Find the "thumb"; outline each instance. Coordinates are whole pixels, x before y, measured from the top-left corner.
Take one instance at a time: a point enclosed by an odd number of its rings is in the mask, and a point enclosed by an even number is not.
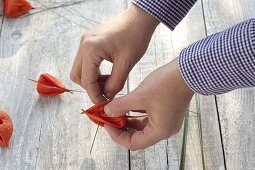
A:
[[[123,89],[124,85],[130,71],[131,71],[132,67],[132,65],[124,61],[116,60],[116,62],[114,62],[113,67],[111,73],[111,74],[105,83],[104,88],[104,93],[107,98],[113,98],[117,93]]]
[[[143,104],[139,102],[142,101],[138,99],[135,94],[130,93],[126,95],[125,96],[114,99],[104,107],[104,110],[106,114],[112,117],[117,117],[125,115],[127,113],[132,110],[142,110],[144,109],[142,105]]]

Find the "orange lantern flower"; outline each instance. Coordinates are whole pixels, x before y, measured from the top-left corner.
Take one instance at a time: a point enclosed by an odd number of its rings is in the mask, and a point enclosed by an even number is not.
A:
[[[30,79],[28,79],[37,83],[37,90],[40,95],[45,96],[53,96],[61,94],[65,92],[71,92],[74,90],[70,90],[66,88],[62,82],[55,77],[47,73],[43,73],[45,74],[41,74],[38,81],[37,81]]]
[[[8,147],[9,144],[8,144],[13,132],[13,124],[10,117],[9,116],[5,111],[1,111],[0,109],[0,146],[3,147]]]
[[[107,115],[106,114],[104,111],[104,106],[108,104],[112,100],[108,100],[103,102],[102,102],[82,112],[82,114],[86,114],[89,118],[92,121],[100,126],[105,126],[103,125],[107,124],[114,127],[119,128],[125,128],[127,124],[128,119],[131,118],[135,118],[146,117],[146,115],[144,116],[131,116],[125,115],[118,117],[111,117]]]
[[[25,14],[26,13],[32,9],[32,7],[29,2],[28,2],[25,0],[3,0],[4,8],[4,14],[10,17],[15,18]]]

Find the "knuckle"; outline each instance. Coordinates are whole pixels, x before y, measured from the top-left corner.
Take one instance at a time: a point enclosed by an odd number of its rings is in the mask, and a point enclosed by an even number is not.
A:
[[[110,134],[110,138],[117,143],[118,143],[118,140],[117,142],[116,137]]]
[[[170,138],[172,135],[173,134],[167,133],[162,136],[162,140]]]
[[[128,148],[129,150],[134,151],[142,150],[146,148],[145,146],[138,146],[130,145]]]
[[[81,46],[84,48],[86,48],[86,50],[92,51],[96,49],[98,47],[99,43],[100,42],[96,41],[93,37],[89,37],[85,36],[87,37],[83,37],[81,41]]]
[[[89,36],[89,35],[90,34],[86,33],[82,35],[81,38],[80,42],[83,43],[83,41],[87,39]]]
[[[177,128],[175,128],[172,132],[171,134],[174,135],[180,132],[181,128],[179,127]]]
[[[158,133],[158,138],[161,140],[167,139],[173,135],[173,133],[171,132],[162,132],[161,130],[161,133]]]
[[[73,82],[78,83],[80,78],[78,78],[80,77],[76,75],[78,74],[70,73],[70,78]]]
[[[118,140],[118,138],[116,134],[110,133],[108,132],[109,135],[111,139],[112,140],[118,144],[120,144]]]
[[[132,151],[136,151],[141,150],[146,148],[146,146],[144,146],[144,144],[137,142],[131,142],[127,144],[126,148],[127,148]]]
[[[95,105],[98,101],[95,99],[97,98],[91,97],[90,98],[91,100]]]
[[[127,148],[129,148],[129,150],[134,151],[140,150],[138,148],[131,146]]]
[[[111,91],[114,93],[116,93],[122,90],[124,86],[124,83],[113,83],[112,86]]]
[[[119,137],[121,135],[119,134],[114,134],[116,135],[112,134],[110,136],[112,140],[118,144],[122,145]]]
[[[97,94],[96,96],[92,96],[91,99],[93,103],[97,103],[102,102],[102,97],[103,97],[101,93]]]
[[[127,148],[132,151],[137,151],[139,149],[133,145],[135,144],[129,143],[128,143],[126,147]]]
[[[80,42],[81,45],[84,40],[86,36],[84,33],[81,37]]]

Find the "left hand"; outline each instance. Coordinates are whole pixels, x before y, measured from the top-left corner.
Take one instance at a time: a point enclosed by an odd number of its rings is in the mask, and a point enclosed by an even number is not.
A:
[[[146,51],[152,35],[159,22],[153,17],[140,8],[135,5],[131,5],[123,14],[102,25],[96,29],[88,32],[82,36],[79,49],[75,58],[70,76],[73,81],[83,87],[87,92],[90,98],[93,103],[98,103],[110,98],[113,98],[123,88],[129,73],[133,67],[140,59]],[[100,66],[104,59],[113,63],[112,71],[110,75],[101,75]]]

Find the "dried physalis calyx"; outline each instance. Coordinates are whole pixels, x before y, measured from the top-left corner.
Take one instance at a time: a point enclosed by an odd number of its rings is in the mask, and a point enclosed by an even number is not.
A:
[[[8,144],[13,132],[13,124],[10,117],[9,116],[5,111],[0,110],[0,146],[3,147],[8,147]]]
[[[125,127],[126,123],[126,121],[125,116],[117,117],[111,117],[107,116],[105,112],[104,111],[104,106],[110,102],[112,100],[107,100],[92,107],[82,112],[82,114],[86,114],[89,118],[92,121],[97,124],[101,126],[105,126],[103,125],[106,124],[119,128],[121,128]]]
[[[38,81],[30,79],[28,79],[37,83],[37,90],[40,95],[45,96],[53,96],[61,94],[65,92],[71,92],[74,90],[70,90],[66,88],[62,82],[55,77],[47,73],[43,73],[45,74],[41,74]]]
[[[130,116],[126,115],[118,117],[111,117],[107,115],[106,114],[104,111],[104,106],[108,104],[112,100],[108,100],[93,106],[90,108],[86,110],[83,110],[82,114],[86,114],[89,118],[92,121],[100,126],[105,126],[103,125],[107,124],[114,127],[119,128],[125,128],[127,124],[129,119],[139,118],[143,118],[147,117],[147,115],[139,116]]]
[[[32,9],[32,7],[29,2],[28,2],[25,0],[3,0],[4,8],[4,14],[10,17],[15,18],[25,14]]]

